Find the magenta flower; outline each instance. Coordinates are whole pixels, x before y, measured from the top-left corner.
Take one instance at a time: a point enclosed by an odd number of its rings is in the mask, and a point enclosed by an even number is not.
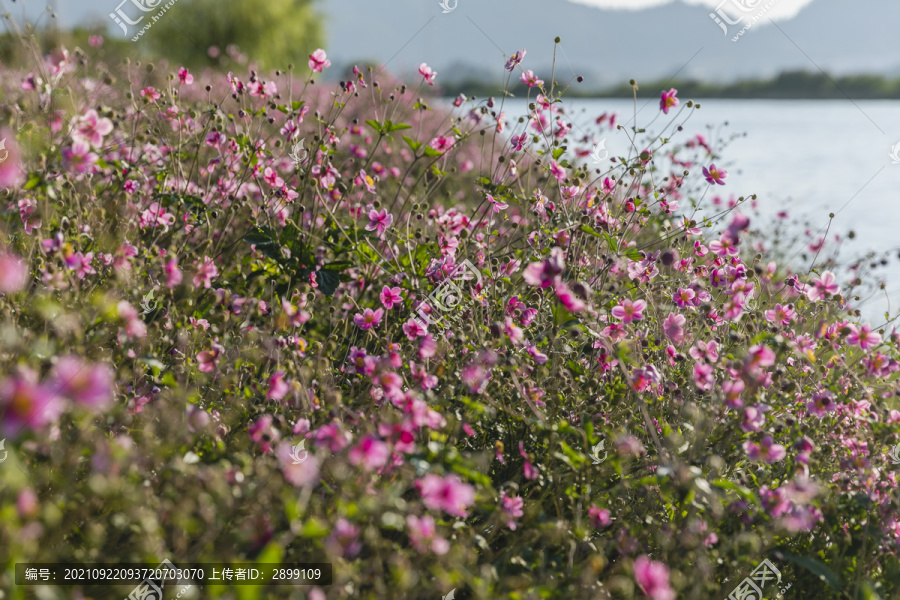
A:
[[[539,87],[544,85],[544,81],[537,78],[532,70],[527,70],[521,75],[520,81],[527,84],[529,88],[534,87]]]
[[[393,306],[401,304],[403,302],[401,293],[402,291],[400,287],[395,287],[391,288],[387,286],[384,286],[380,294],[380,299],[384,307],[389,310],[393,308]]]
[[[327,58],[326,52],[321,48],[314,51],[309,57],[308,66],[314,72],[321,72],[326,68],[330,67],[331,63]]]
[[[872,331],[870,324],[864,324],[859,327],[851,324],[849,328],[851,332],[847,338],[848,343],[853,346],[859,346],[862,350],[867,350],[876,346],[881,343],[882,339],[880,335]]]
[[[443,136],[439,136],[433,139],[429,142],[429,146],[434,149],[442,153],[444,153],[452,147],[456,142],[456,137],[451,135],[447,137]]]
[[[434,84],[434,78],[436,77],[437,73],[430,68],[426,63],[421,63],[417,71],[423,76],[424,80],[428,85],[433,86]]]
[[[33,199],[23,198],[18,201],[17,205],[19,209],[21,219],[26,235],[31,235],[36,230],[41,228],[42,224],[42,219],[35,217],[35,210],[37,203]],[[0,173],[0,178],[2,178],[2,173]]]
[[[182,84],[189,85],[193,83],[194,79],[193,75],[188,72],[187,68],[181,66],[178,71],[178,76],[179,80]]]
[[[356,465],[361,465],[366,471],[376,471],[386,466],[391,455],[390,446],[373,435],[366,435],[357,446],[350,450],[348,457],[351,464]]]
[[[4,437],[16,437],[24,426],[35,431],[55,421],[64,410],[64,401],[52,387],[38,382],[37,373],[25,367],[19,367],[16,373],[0,380],[0,412],[3,416],[0,426],[0,431]]]
[[[60,358],[50,373],[51,387],[61,396],[68,398],[74,402],[98,411],[108,408],[112,402],[114,390],[114,371],[108,364],[89,364],[74,355]]]
[[[282,400],[288,393],[292,387],[284,380],[285,373],[282,371],[276,371],[268,380],[269,387],[265,397],[268,399],[278,401]]]
[[[93,47],[97,47],[102,46],[104,42],[104,37],[97,35],[91,35],[88,41],[89,45]]]
[[[623,324],[626,324],[643,319],[643,312],[647,306],[646,301],[640,299],[633,302],[627,299],[612,308],[611,313],[614,318],[622,320]]]
[[[702,171],[707,181],[711,184],[715,184],[724,185],[724,181],[727,177],[727,171],[718,169],[716,168],[715,164],[711,164],[709,168],[703,167]]]
[[[375,311],[367,307],[362,314],[358,313],[353,318],[355,324],[362,330],[368,330],[379,325],[384,314],[384,310],[380,308]]]
[[[113,124],[111,120],[107,118],[100,118],[96,110],[90,109],[82,116],[73,120],[73,129],[71,134],[73,141],[79,141],[87,143],[96,148],[101,147],[105,136],[112,132],[113,128]]]
[[[360,170],[354,181],[355,186],[365,187],[368,192],[372,194],[376,194],[375,182],[373,178],[367,174],[365,170]]]
[[[516,152],[521,151],[527,142],[529,137],[527,133],[522,133],[520,136],[511,136],[511,145]]]
[[[445,539],[437,534],[437,530],[434,519],[430,516],[426,515],[420,518],[413,515],[408,515],[406,519],[407,526],[409,530],[409,537],[411,545],[420,553],[424,553],[430,550],[438,555],[446,554],[449,550],[449,542]]]
[[[507,518],[506,525],[512,530],[516,530],[517,526],[515,519],[520,518],[524,515],[523,509],[524,501],[521,497],[516,496],[510,497],[504,493],[501,497],[501,507]]]
[[[15,293],[21,291],[27,285],[29,274],[29,266],[24,260],[12,254],[0,254],[0,293],[9,294]]]
[[[131,338],[142,338],[146,336],[147,331],[146,326],[140,318],[137,310],[131,304],[124,300],[118,302],[117,307],[117,314],[125,323],[124,331],[127,336]]]
[[[505,69],[509,71],[513,71],[515,67],[521,63],[524,58],[527,50],[523,49],[518,51],[510,57],[505,66]]]
[[[368,231],[377,231],[379,237],[382,237],[385,231],[393,222],[393,216],[387,212],[387,208],[380,211],[373,210],[369,210],[368,217],[370,221],[365,228]]]
[[[467,508],[475,501],[475,488],[463,482],[455,475],[449,475],[443,478],[434,474],[429,474],[417,482],[425,506],[432,510],[442,510],[454,516],[467,517]]]
[[[634,567],[634,578],[644,595],[653,600],[675,600],[676,596],[675,591],[671,588],[669,578],[669,569],[664,563],[652,561],[645,555],[641,555],[635,560]]]
[[[166,276],[166,286],[171,289],[180,284],[183,278],[183,273],[178,267],[178,261],[177,257],[172,257],[167,262],[164,269]]]
[[[212,372],[217,368],[219,355],[224,352],[224,347],[218,344],[214,343],[209,351],[203,351],[197,354],[196,358],[199,364],[198,369],[202,372]]]
[[[816,301],[824,300],[831,295],[838,295],[841,291],[841,287],[837,284],[835,274],[829,271],[824,271],[820,278],[814,281],[806,293],[807,297],[811,300]]]
[[[591,506],[588,512],[590,521],[593,527],[598,528],[607,526],[611,524],[610,511],[606,509],[601,509],[595,506]]]
[[[586,309],[588,305],[571,290],[566,284],[559,280],[555,285],[554,290],[557,297],[561,304],[570,312],[578,312]]]
[[[670,113],[668,109],[679,106],[680,102],[676,96],[678,92],[675,88],[671,88],[668,92],[662,92],[660,103],[660,109],[666,114]]]
[[[770,464],[783,460],[787,454],[784,446],[779,444],[775,444],[771,436],[766,435],[759,446],[749,440],[744,442],[743,447],[748,456],[751,461],[757,462],[762,460]]]
[[[204,256],[203,263],[198,266],[196,275],[192,279],[194,286],[198,287],[202,286],[207,289],[211,287],[211,280],[219,275],[218,269],[211,258]],[[195,260],[195,265],[198,263]]]

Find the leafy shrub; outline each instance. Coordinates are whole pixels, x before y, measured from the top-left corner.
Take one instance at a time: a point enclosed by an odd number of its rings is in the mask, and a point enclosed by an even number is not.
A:
[[[522,68],[523,52],[508,63],[532,104],[521,120],[507,119],[501,101],[458,98],[452,107],[422,93],[434,76],[425,64],[414,88],[368,70],[330,90],[290,71],[272,77],[123,68],[113,85],[79,67],[60,49],[34,71],[4,79],[4,95],[18,106],[2,133],[9,155],[0,166],[8,204],[0,269],[1,428],[10,457],[3,465],[1,547],[8,549],[1,587],[11,590],[14,562],[333,562],[334,584],[319,588],[207,587],[201,597],[417,598],[456,593],[459,598],[724,598],[766,557],[798,598],[893,597],[899,592],[896,478],[887,454],[900,432],[895,406],[898,334],[850,321],[832,272],[796,273],[749,250],[765,240],[746,213],[754,198],[722,203],[709,186],[728,184],[712,139],[676,139],[696,105],[665,91],[659,115],[642,128],[619,126],[615,114],[597,117],[603,131],[630,139],[629,155],[591,163],[594,140],[571,125],[558,92]],[[328,67],[324,51],[307,60],[314,72]]]

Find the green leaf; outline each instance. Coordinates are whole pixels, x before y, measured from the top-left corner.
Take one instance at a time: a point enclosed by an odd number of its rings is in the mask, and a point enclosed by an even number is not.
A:
[[[458,464],[455,464],[452,468],[453,471],[462,476],[468,479],[486,487],[491,487],[491,479],[486,475]]]
[[[340,282],[340,275],[332,271],[321,270],[316,272],[316,281],[318,285],[318,289],[327,296],[332,297]]]
[[[300,109],[305,103],[304,101],[293,101],[291,106],[293,111],[296,111]]]
[[[407,129],[411,129],[413,127],[410,125],[401,123],[395,124],[388,120],[386,122],[386,129],[387,133],[391,133],[395,131],[398,131]]]
[[[836,574],[829,569],[825,564],[813,558],[793,554],[788,552],[780,551],[779,553],[782,558],[798,565],[817,576],[828,584],[834,591],[840,591],[840,581]]]
[[[34,188],[41,182],[41,177],[39,173],[32,173],[23,187],[24,190],[29,190]]]
[[[426,157],[430,157],[434,158],[438,157],[443,156],[443,153],[427,145],[424,149],[424,154]]]
[[[300,536],[307,538],[322,538],[330,534],[330,529],[325,523],[314,517],[313,517],[305,522],[300,532]]]
[[[405,135],[401,137],[410,147],[414,151],[412,152],[417,152],[423,143],[414,141],[413,139]]]
[[[744,488],[729,480],[723,479],[718,479],[711,482],[711,485],[719,488],[733,491],[743,498],[745,500],[749,502],[755,503],[755,496],[748,489]]]
[[[365,121],[369,126],[379,133],[383,133],[384,131],[382,125],[376,121],[371,119]]]
[[[258,227],[253,230],[244,236],[244,240],[251,245],[255,245],[256,249],[264,255],[280,263],[285,261],[285,259],[281,252],[281,245],[276,241],[274,233],[268,228],[262,227]]]
[[[561,147],[560,147],[553,150],[552,153],[554,160],[558,160],[561,155],[565,152],[565,148]]]
[[[590,235],[601,238],[605,235],[597,231],[588,225],[580,225],[579,230]]]

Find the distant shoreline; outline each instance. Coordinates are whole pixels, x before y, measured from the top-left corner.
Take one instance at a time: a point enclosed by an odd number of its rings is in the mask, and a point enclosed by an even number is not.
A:
[[[900,100],[900,79],[893,79],[872,75],[860,75],[833,77],[819,73],[801,72],[784,72],[775,78],[748,80],[722,85],[689,80],[681,81],[676,80],[639,82],[638,99],[658,97],[659,91],[676,87],[681,98],[779,100],[896,100]],[[442,88],[443,95],[457,96],[461,93],[479,96],[499,96],[503,93],[497,86],[478,80],[445,83]],[[579,84],[573,82],[564,95],[569,98],[604,99],[631,99],[633,95],[632,87],[628,84],[600,90],[579,90]],[[524,84],[519,83],[510,92],[521,94],[525,91]]]

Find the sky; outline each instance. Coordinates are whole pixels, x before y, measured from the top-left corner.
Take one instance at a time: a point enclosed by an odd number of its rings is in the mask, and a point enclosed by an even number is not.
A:
[[[631,79],[666,79],[676,75],[718,83],[774,76],[786,70],[826,71],[838,75],[865,73],[900,76],[900,56],[896,52],[895,24],[900,22],[900,4],[895,0],[767,0],[395,0],[384,1],[320,0],[318,9],[324,14],[328,56],[336,66],[347,66],[366,59],[386,64],[399,73],[415,72],[421,62],[427,62],[447,81],[472,75],[496,78],[495,66],[515,51],[527,46],[530,66],[543,75],[555,67],[567,76],[583,75],[593,90],[624,83]],[[123,0],[56,0],[62,27],[93,20],[107,25],[110,35],[120,35],[109,16]],[[757,17],[738,40],[739,24],[725,26],[716,15],[729,19]],[[47,0],[25,0],[31,18],[39,14]],[[14,14],[21,12],[22,1],[0,0]],[[564,41],[556,48],[552,41],[557,35]],[[442,12],[441,1],[453,9]],[[177,3],[169,12],[175,18]],[[125,11],[132,0],[125,0]]]

